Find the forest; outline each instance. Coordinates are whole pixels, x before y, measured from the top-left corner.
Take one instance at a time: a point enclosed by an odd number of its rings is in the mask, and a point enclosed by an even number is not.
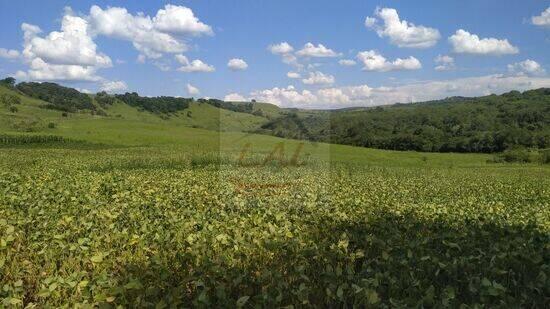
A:
[[[290,112],[265,124],[256,132],[283,137],[392,150],[407,150],[433,152],[463,152],[486,153],[500,152],[515,146],[521,146],[531,148],[550,148],[550,89],[543,88],[523,92],[513,91],[500,95],[493,95],[475,98],[449,98],[442,100],[410,104],[402,104],[358,110],[338,110],[330,112],[308,113]]]

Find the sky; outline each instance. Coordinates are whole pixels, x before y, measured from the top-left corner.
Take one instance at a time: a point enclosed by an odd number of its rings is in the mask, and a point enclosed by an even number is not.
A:
[[[217,0],[157,1],[0,1],[0,76],[13,76],[19,81],[51,81],[92,93],[103,91],[114,93],[135,92],[148,96],[171,96],[216,98],[234,101],[256,100],[288,107],[315,108],[334,108],[416,102],[455,96],[477,96],[550,86],[550,1],[531,0],[517,1],[364,1],[313,1]]]

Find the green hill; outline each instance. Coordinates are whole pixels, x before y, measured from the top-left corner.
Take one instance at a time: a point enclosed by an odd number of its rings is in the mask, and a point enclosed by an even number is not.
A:
[[[456,97],[443,100],[411,104],[397,104],[390,106],[365,109],[351,109],[312,113],[290,112],[265,124],[256,132],[283,137],[296,138],[333,143],[384,149],[438,152],[476,152],[487,153],[500,152],[510,148],[521,146],[531,148],[550,148],[550,89],[543,89],[522,92],[514,91],[499,96],[493,95],[476,98],[468,98]]]

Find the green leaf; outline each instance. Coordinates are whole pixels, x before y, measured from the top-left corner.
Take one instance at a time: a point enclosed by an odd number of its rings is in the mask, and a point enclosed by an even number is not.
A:
[[[367,301],[370,304],[375,304],[379,302],[380,300],[380,299],[377,292],[371,289],[368,289],[364,292],[366,293]]]
[[[245,305],[248,300],[249,300],[250,296],[243,296],[238,299],[236,303],[237,307],[241,307]]]
[[[102,254],[98,254],[93,256],[92,256],[90,260],[94,263],[100,263],[102,262],[104,257],[103,256]]]

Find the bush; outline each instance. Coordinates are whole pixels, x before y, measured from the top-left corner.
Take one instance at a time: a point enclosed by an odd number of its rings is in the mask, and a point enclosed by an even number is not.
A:
[[[2,94],[0,97],[0,102],[5,106],[16,105],[21,103],[21,99],[18,96],[10,94]]]
[[[550,149],[542,149],[544,150],[539,150],[539,160],[541,164],[550,164]]]
[[[521,147],[517,147],[505,150],[501,155],[497,155],[501,157],[502,161],[510,163],[516,162],[519,163],[524,163],[531,162],[530,155],[529,151],[525,148]]]
[[[17,107],[13,106],[10,106],[9,111],[12,113],[17,113],[18,111]]]
[[[50,129],[54,129],[56,126],[56,124],[52,122],[48,123],[48,128]]]
[[[62,115],[62,117],[66,117],[64,118],[68,117],[68,113],[67,112],[63,112]]]

